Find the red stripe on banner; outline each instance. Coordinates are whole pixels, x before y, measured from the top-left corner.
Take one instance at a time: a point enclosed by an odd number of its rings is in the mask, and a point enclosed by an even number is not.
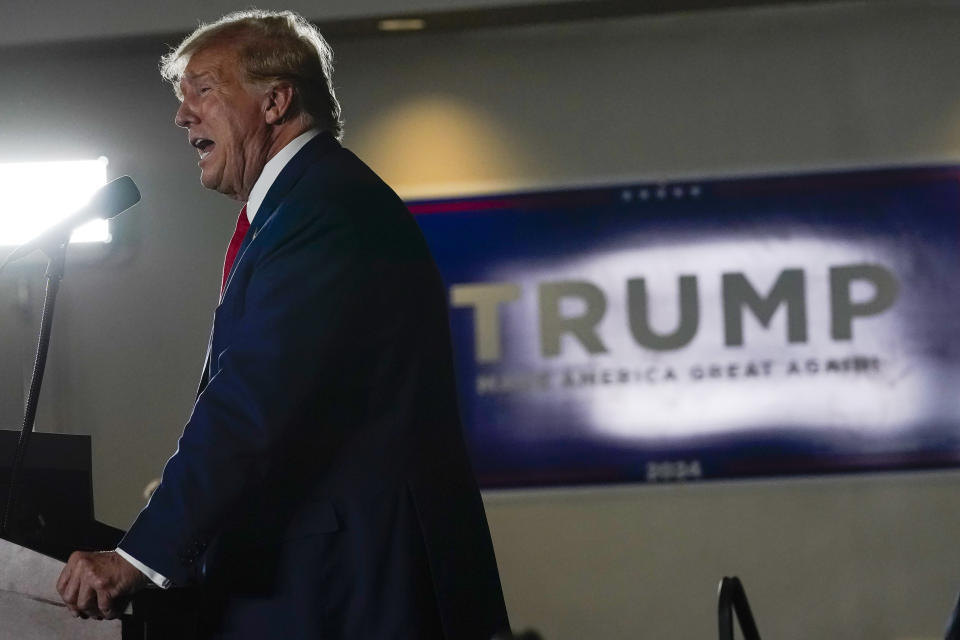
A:
[[[489,200],[449,201],[416,203],[408,205],[409,210],[415,215],[438,213],[449,213],[483,209],[507,209],[517,207],[521,200],[519,199],[495,199]]]
[[[506,197],[484,197],[456,200],[448,200],[406,203],[412,215],[420,215],[443,213],[453,213],[469,211],[484,211],[514,209],[521,210],[528,208],[551,206],[561,208],[616,203],[615,194],[619,193],[619,188],[602,188],[585,192],[581,191],[560,191],[523,195],[513,195]]]

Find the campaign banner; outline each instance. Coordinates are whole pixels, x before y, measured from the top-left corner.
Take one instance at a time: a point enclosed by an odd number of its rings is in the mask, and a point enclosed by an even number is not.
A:
[[[458,388],[468,445],[482,487],[692,480],[958,466],[960,456],[960,167],[930,167],[578,188],[410,203],[448,286]]]

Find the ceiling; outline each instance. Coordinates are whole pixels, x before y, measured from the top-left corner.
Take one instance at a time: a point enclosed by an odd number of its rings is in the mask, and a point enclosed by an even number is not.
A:
[[[319,24],[327,35],[336,36],[377,34],[379,19],[408,16],[424,18],[429,30],[447,30],[658,14],[753,6],[821,3],[840,0],[561,0],[327,0],[320,2],[307,0],[262,1],[256,4],[263,9],[292,9]],[[34,0],[30,2],[3,0],[3,18],[0,22],[0,47],[7,47],[87,41],[117,40],[155,36],[176,36],[190,31],[201,21],[210,21],[238,7],[236,0],[171,0],[139,3],[104,0]]]

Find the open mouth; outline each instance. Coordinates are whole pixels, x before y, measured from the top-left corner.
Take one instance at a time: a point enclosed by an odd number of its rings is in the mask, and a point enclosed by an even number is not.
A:
[[[207,156],[213,150],[215,143],[211,140],[203,138],[196,138],[191,143],[199,152],[201,160]]]

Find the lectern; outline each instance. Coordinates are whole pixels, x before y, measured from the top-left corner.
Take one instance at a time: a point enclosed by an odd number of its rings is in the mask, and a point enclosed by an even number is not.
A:
[[[194,593],[188,590],[146,590],[136,597],[121,621],[97,621],[74,619],[62,603],[55,587],[56,580],[69,554],[76,550],[96,551],[114,549],[124,532],[94,520],[91,468],[91,445],[89,436],[60,434],[34,433],[20,473],[18,498],[9,529],[0,541],[0,640],[48,640],[64,638],[134,640],[191,640],[195,637],[196,607]],[[0,429],[0,496],[7,497],[11,458],[16,446],[18,432]]]

